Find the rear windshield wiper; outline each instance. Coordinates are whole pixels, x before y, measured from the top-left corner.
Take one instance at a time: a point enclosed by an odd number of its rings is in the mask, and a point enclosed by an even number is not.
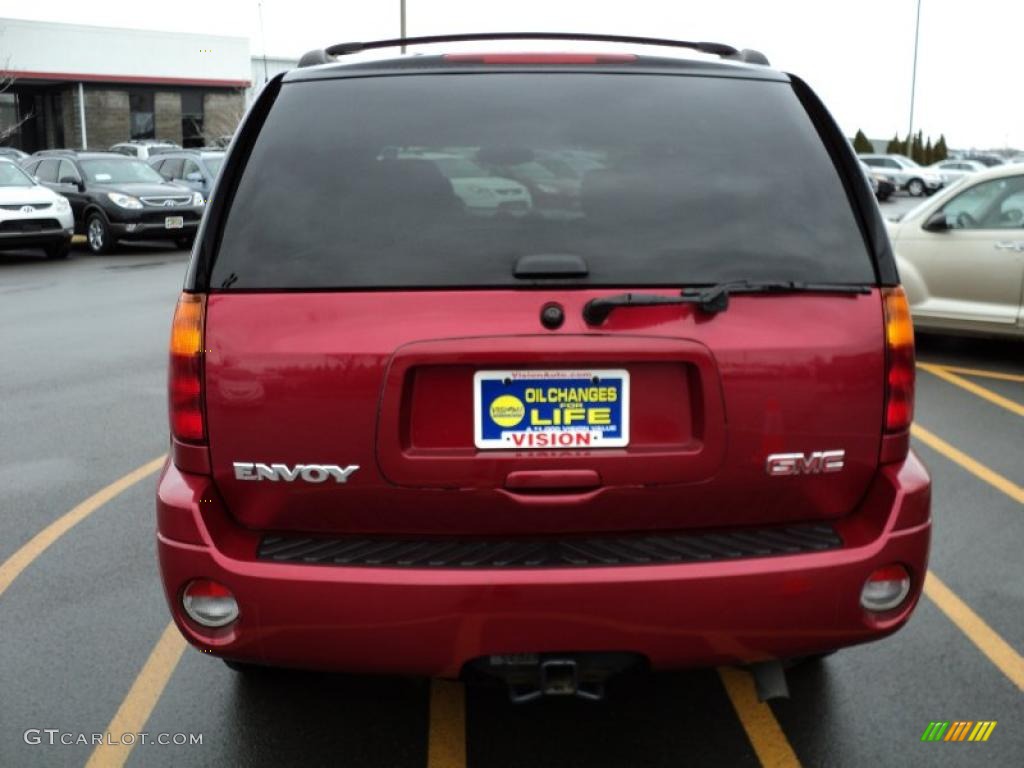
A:
[[[593,299],[584,306],[583,318],[590,325],[599,325],[617,308],[661,306],[666,305],[695,304],[703,313],[714,314],[728,310],[730,294],[806,292],[849,294],[869,294],[872,286],[866,285],[819,283],[794,281],[754,281],[744,280],[718,283],[710,286],[684,288],[678,296],[666,296],[642,293],[628,293]]]

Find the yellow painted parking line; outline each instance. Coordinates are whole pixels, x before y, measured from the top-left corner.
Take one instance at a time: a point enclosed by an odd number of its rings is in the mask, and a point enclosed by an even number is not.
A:
[[[137,468],[94,494],[57,519],[37,534],[0,565],[0,597],[4,593],[17,576],[51,545],[69,530],[97,509],[133,485],[156,472],[163,464],[165,457],[161,456]]]
[[[947,365],[943,364],[919,363],[920,366],[929,365],[933,367],[940,367],[945,370],[953,373],[984,378],[1024,383],[1024,374],[1017,374],[985,370],[966,367]]]
[[[911,426],[911,434],[925,444],[985,482],[1004,493],[1019,503],[1024,504],[1024,488],[987,467],[956,448],[926,429],[916,423]]]
[[[924,584],[924,592],[940,609],[978,648],[1000,671],[1017,686],[1019,690],[1024,691],[1024,658],[1013,648],[962,600],[939,579],[933,572],[929,571]]]
[[[1002,396],[986,388],[967,380],[943,367],[924,363],[919,363],[917,367],[994,404],[1020,416],[1024,417],[1024,405]]]
[[[85,235],[78,234],[72,236],[72,241],[71,239],[72,244],[84,244],[87,240]]]
[[[758,700],[753,679],[749,673],[729,667],[722,667],[717,670],[735,711],[762,766],[766,768],[788,768],[801,766],[797,757],[768,704]]]
[[[464,686],[458,682],[436,679],[431,681],[430,698],[428,758],[427,764],[428,768],[464,768],[466,763],[465,700]]]
[[[1012,683],[1024,692],[1024,660],[1019,653],[996,632],[937,576],[929,570],[924,583],[924,593]],[[1018,502],[1024,504],[1024,489],[980,463],[922,427],[914,423],[911,433],[927,445]]]
[[[134,746],[134,739],[131,744],[122,744],[121,734],[137,734],[143,731],[149,718],[179,661],[186,646],[186,642],[172,621],[166,628],[134,682],[124,700],[106,729],[109,738],[95,748],[86,764],[86,768],[118,768],[126,762]]]

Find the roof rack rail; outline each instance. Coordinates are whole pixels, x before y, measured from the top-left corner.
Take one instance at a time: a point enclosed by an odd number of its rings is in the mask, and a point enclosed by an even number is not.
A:
[[[750,49],[739,50],[729,45],[711,42],[698,42],[648,37],[582,33],[530,32],[497,32],[442,35],[386,39],[372,41],[339,43],[323,49],[312,50],[303,55],[298,64],[300,68],[337,61],[335,57],[374,49],[425,44],[507,40],[549,40],[602,42],[686,48],[732,60],[768,66],[769,62],[766,56],[758,51]]]

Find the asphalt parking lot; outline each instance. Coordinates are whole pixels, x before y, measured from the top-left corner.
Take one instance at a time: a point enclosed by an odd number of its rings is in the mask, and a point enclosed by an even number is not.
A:
[[[914,446],[933,473],[935,536],[925,598],[905,630],[879,643],[850,649],[790,672],[790,700],[757,704],[748,673],[733,669],[689,671],[618,681],[604,703],[557,699],[512,706],[501,689],[468,689],[457,683],[274,671],[243,680],[220,662],[186,645],[169,621],[154,558],[153,491],[157,468],[166,449],[165,358],[170,318],[188,254],[161,246],[134,245],[104,258],[77,251],[69,262],[46,262],[35,256],[0,255],[0,693],[0,766],[171,765],[520,766],[859,765],[1020,766],[1024,748],[1024,570],[1020,553],[1024,529],[1024,344],[921,336]],[[931,721],[997,721],[986,742],[921,742]],[[203,739],[201,744],[88,744],[90,733],[135,734]],[[882,208],[888,217],[918,202],[899,197]]]

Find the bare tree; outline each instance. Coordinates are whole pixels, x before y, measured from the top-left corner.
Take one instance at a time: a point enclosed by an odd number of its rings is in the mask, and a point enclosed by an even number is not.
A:
[[[230,92],[214,94],[217,104],[212,113],[205,114],[202,129],[202,133],[207,144],[211,144],[221,137],[229,137],[233,135],[246,110],[244,89],[235,89]]]
[[[16,105],[17,101],[13,94],[9,94],[12,98],[6,98],[16,79],[11,66],[10,55],[0,65],[0,145],[20,131],[22,125],[33,117],[33,113],[30,112],[18,118]],[[13,119],[9,122],[4,119],[5,106],[9,102],[13,107]],[[2,41],[4,29],[0,27],[0,49],[3,48]]]

